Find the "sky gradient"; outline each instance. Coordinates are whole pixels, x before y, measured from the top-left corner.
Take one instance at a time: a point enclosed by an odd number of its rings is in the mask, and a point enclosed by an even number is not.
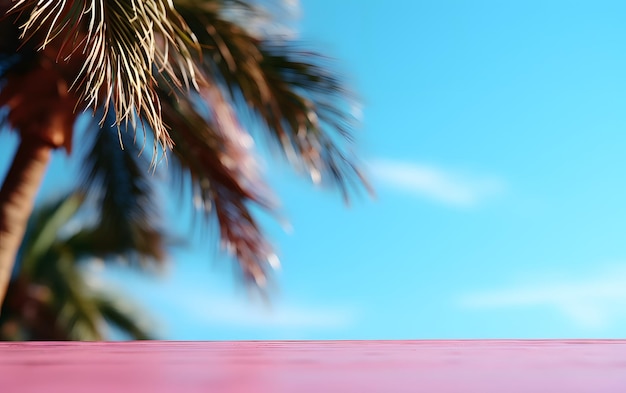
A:
[[[292,225],[287,231],[273,219],[263,220],[284,266],[277,276],[279,288],[270,310],[248,297],[234,281],[228,260],[218,257],[217,249],[195,235],[188,248],[172,250],[173,266],[168,276],[147,279],[115,268],[100,273],[149,306],[154,320],[162,321],[162,337],[172,339],[349,339],[508,338],[618,338],[626,334],[626,100],[626,3],[619,1],[414,1],[300,0],[297,27],[301,40],[336,60],[334,64],[361,98],[362,127],[357,131],[358,153],[377,193],[375,198],[357,194],[347,209],[338,194],[312,186],[276,160],[268,160],[266,174],[282,203],[280,213]],[[70,180],[61,174],[77,170],[59,153],[51,168],[41,196],[51,195]],[[0,134],[0,170],[4,173],[15,138]],[[170,218],[182,234],[190,233],[189,222],[177,215],[177,202],[170,201]]]

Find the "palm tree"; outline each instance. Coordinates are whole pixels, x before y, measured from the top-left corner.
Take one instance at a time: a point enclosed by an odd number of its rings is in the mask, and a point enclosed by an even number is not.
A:
[[[0,192],[0,304],[31,212],[34,198],[53,150],[63,148],[71,154],[77,116],[91,108],[92,124],[79,142],[96,133],[90,154],[86,156],[86,188],[93,194],[103,191],[104,226],[126,225],[127,234],[143,239],[144,246],[160,239],[143,226],[152,213],[138,201],[130,203],[140,217],[124,216],[127,201],[108,192],[113,183],[145,178],[147,172],[134,172],[125,165],[138,150],[109,137],[111,126],[122,136],[126,133],[139,137],[141,151],[147,146],[152,152],[152,167],[164,160],[181,184],[190,187],[204,218],[216,221],[222,246],[236,257],[244,279],[263,288],[276,258],[250,208],[256,204],[270,209],[274,205],[255,165],[252,136],[264,135],[297,169],[309,173],[314,181],[337,186],[346,198],[351,188],[365,183],[349,150],[353,120],[349,113],[351,97],[334,74],[327,72],[323,57],[302,49],[284,37],[257,33],[247,28],[252,18],[268,15],[253,1],[233,0],[0,0],[0,96],[0,108],[5,107],[5,123],[20,135],[21,141]],[[112,150],[122,151],[113,159]]]
[[[108,326],[112,326],[133,339],[151,339],[150,329],[141,320],[142,313],[117,291],[105,285],[96,286],[87,282],[89,277],[80,269],[83,263],[101,256],[105,250],[108,255],[125,256],[124,245],[101,242],[102,236],[94,236],[96,227],[84,225],[86,216],[81,213],[85,200],[85,194],[76,192],[38,209],[31,217],[15,271],[9,285],[3,312],[0,316],[0,340],[102,340],[110,337]],[[104,232],[104,226],[96,229]],[[71,230],[72,223],[76,229]]]

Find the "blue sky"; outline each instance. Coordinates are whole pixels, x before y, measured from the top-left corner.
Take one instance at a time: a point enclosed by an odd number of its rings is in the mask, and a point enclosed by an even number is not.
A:
[[[162,321],[162,337],[175,339],[353,339],[623,337],[626,331],[626,44],[625,3],[620,1],[411,1],[300,0],[297,27],[302,40],[336,59],[336,65],[362,99],[363,124],[358,133],[358,151],[378,194],[374,200],[358,194],[347,209],[338,194],[318,189],[272,160],[266,174],[282,203],[280,213],[290,220],[293,231],[286,231],[272,219],[263,220],[284,264],[277,276],[279,289],[270,310],[250,298],[234,280],[228,260],[218,257],[218,250],[195,236],[189,248],[172,251],[173,266],[167,276],[146,278],[115,269],[103,273],[126,292],[149,305],[153,320]],[[56,157],[41,194],[50,195],[65,178],[59,174],[74,167],[61,154]],[[170,215],[184,234],[188,231],[187,221],[179,220],[172,201]],[[0,156],[11,149],[10,137],[3,133]],[[0,159],[2,171],[8,160]]]

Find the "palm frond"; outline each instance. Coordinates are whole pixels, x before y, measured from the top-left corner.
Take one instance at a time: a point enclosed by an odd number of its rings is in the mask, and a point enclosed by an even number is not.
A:
[[[172,2],[167,0],[83,0],[71,1],[49,0],[17,0],[10,12],[28,15],[21,27],[21,39],[35,41],[41,51],[50,46],[57,48],[57,61],[66,61],[75,56],[85,57],[82,68],[77,74],[75,83],[85,107],[93,106],[94,110],[102,106],[108,110],[109,102],[113,105],[117,126],[131,123],[134,129],[138,128],[138,117],[145,119],[163,149],[172,148],[171,141],[160,114],[160,104],[156,96],[154,76],[155,68],[178,82],[177,75],[181,74],[193,79],[192,59],[187,47],[194,42],[185,32],[177,31],[173,22],[178,19]],[[173,53],[178,61],[170,62]]]
[[[327,181],[339,187],[345,199],[348,199],[350,190],[363,185],[371,192],[367,181],[355,164],[355,158],[350,150],[352,139],[352,133],[357,121],[351,114],[356,101],[342,85],[338,79],[316,63],[324,61],[320,56],[309,52],[300,52],[285,44],[264,44],[261,49],[263,59],[261,65],[271,97],[270,104],[262,105],[263,99],[251,105],[267,126],[267,129],[282,146],[286,152],[295,151],[295,156],[292,161],[301,162],[314,181]],[[242,92],[248,102],[254,102],[250,92]]]
[[[111,325],[128,335],[131,339],[138,340],[149,340],[154,339],[154,335],[146,328],[139,317],[143,312],[135,307],[129,306],[128,300],[123,300],[116,297],[109,291],[102,293],[97,293],[93,295],[93,300],[97,305],[97,307],[104,319]]]
[[[97,304],[92,300],[89,290],[76,264],[75,256],[70,254],[62,255],[56,260],[54,272],[56,276],[49,276],[45,278],[49,284],[54,298],[53,303],[57,311],[59,324],[72,340],[91,341],[104,339],[105,321]]]
[[[46,276],[38,269],[42,268],[48,268],[40,262],[45,259],[53,246],[58,240],[58,234],[68,222],[77,212],[82,205],[85,197],[79,193],[75,193],[52,203],[48,203],[40,208],[31,216],[23,243],[22,244],[19,257],[18,266],[25,276],[39,277]]]
[[[292,164],[307,171],[314,182],[327,181],[339,187],[347,200],[350,189],[360,183],[370,188],[358,168],[353,164],[354,158],[349,150],[351,133],[357,121],[350,114],[350,107],[356,101],[339,80],[322,66],[324,59],[316,54],[299,50],[294,46],[279,40],[257,38],[235,23],[226,19],[218,12],[204,9],[193,2],[176,2],[176,7],[188,28],[201,45],[204,62],[200,63],[196,75],[217,83],[229,90],[231,102],[240,103],[238,110],[249,108],[285,154]]]
[[[153,185],[154,180],[149,169],[149,162],[140,154],[140,150],[132,135],[122,126],[119,132],[115,127],[115,117],[109,113],[104,124],[92,123],[85,132],[85,138],[90,139],[86,134],[91,134],[91,146],[85,153],[83,158],[81,187],[90,199],[95,202],[98,210],[98,222],[92,229],[83,231],[70,240],[75,248],[88,255],[122,255],[131,261],[137,261],[143,265],[150,262],[161,263],[165,260],[167,236],[159,224],[158,196]]]
[[[134,155],[137,151],[133,143],[123,143],[127,149],[120,153],[119,144],[112,141],[117,130],[122,138],[128,138],[127,132],[152,131],[154,138],[144,135],[143,141],[151,141],[165,149],[175,146],[173,162],[181,173],[185,173],[204,206],[207,217],[215,218],[220,230],[221,243],[237,257],[244,275],[260,285],[264,283],[275,256],[251,211],[253,204],[271,207],[267,191],[253,167],[254,158],[250,149],[252,129],[266,135],[297,169],[306,171],[314,182],[327,183],[338,187],[346,199],[352,190],[367,183],[356,166],[350,148],[354,120],[349,114],[352,97],[336,76],[327,72],[322,57],[270,36],[257,35],[243,25],[247,17],[263,14],[258,2],[238,0],[16,0],[9,15],[20,19],[21,41],[61,64],[80,60],[78,69],[66,67],[75,80],[74,88],[80,93],[79,111],[90,105],[101,109],[99,130],[86,167],[87,188],[104,192],[100,226],[73,239],[75,248],[97,252],[129,250],[135,247],[144,255],[160,259],[161,233],[149,220],[154,214],[141,166]],[[130,205],[122,204],[120,194],[130,199]],[[124,170],[131,175],[119,181]],[[153,161],[159,156],[154,150]]]
[[[331,183],[339,187],[347,201],[350,190],[366,182],[350,156],[349,147],[354,119],[346,115],[351,96],[336,78],[324,70],[321,57],[311,53],[298,52],[294,47],[277,42],[262,40],[222,15],[220,8],[207,6],[220,2],[175,1],[175,6],[182,19],[180,28],[190,32],[202,49],[202,61],[196,64],[196,94],[177,90],[173,84],[159,82],[159,86],[171,86],[171,91],[164,90],[159,95],[163,108],[163,118],[171,128],[170,133],[175,144],[174,154],[183,169],[189,171],[195,188],[204,204],[212,207],[218,222],[222,244],[236,256],[244,273],[258,283],[264,283],[275,255],[250,212],[250,204],[265,202],[265,189],[259,188],[260,180],[250,164],[252,154],[241,146],[253,143],[249,129],[255,124],[241,122],[248,107],[270,137],[297,168],[307,170],[314,181]],[[251,6],[246,12],[256,12]]]
[[[28,14],[22,28],[22,36],[31,39],[40,31],[38,40],[42,49],[60,39],[59,55],[66,59],[81,51],[86,58],[78,77],[83,99],[96,107],[101,103],[106,109],[112,101],[117,124],[130,123],[135,131],[143,124],[139,119],[144,120],[154,133],[157,141],[165,148],[173,146],[162,117],[155,69],[176,87],[181,87],[181,78],[189,88],[191,82],[198,89],[198,79],[222,83],[231,90],[231,101],[239,98],[252,109],[290,160],[308,171],[314,181],[328,180],[339,186],[345,195],[354,178],[365,182],[347,151],[340,146],[348,139],[351,127],[347,112],[350,96],[336,78],[317,65],[322,59],[310,52],[300,52],[282,42],[259,39],[223,15],[226,6],[245,8],[249,13],[260,12],[249,2],[238,1],[162,0],[108,0],[57,1],[17,0],[14,11]]]
[[[67,230],[67,226],[72,226],[73,220],[82,219],[79,208],[85,199],[83,193],[74,193],[57,201],[44,205],[32,216],[28,231],[27,241],[23,244],[23,262],[16,265],[16,271],[9,287],[6,304],[0,319],[0,326],[13,323],[21,327],[22,336],[18,335],[13,337],[28,339],[67,340],[101,340],[107,337],[107,324],[111,324],[134,338],[141,339],[150,337],[148,330],[142,325],[139,317],[141,313],[129,308],[126,299],[107,285],[94,286],[89,282],[89,278],[81,268],[81,262],[90,256],[87,251],[78,247],[85,245],[75,239],[90,238],[92,232],[88,225],[83,226],[74,234]]]
[[[215,89],[211,107],[212,115],[204,115],[195,107],[193,98],[185,95],[178,97],[163,92],[161,98],[163,105],[163,115],[167,122],[172,125],[171,134],[176,145],[172,167],[180,173],[188,175],[195,193],[202,202],[201,207],[207,218],[213,217],[217,219],[222,246],[237,258],[244,276],[260,286],[264,287],[271,266],[276,263],[276,257],[271,246],[262,234],[260,227],[250,210],[250,204],[257,204],[268,208],[272,205],[263,183],[254,167],[254,159],[243,135],[237,134],[238,127],[233,116],[228,111],[229,107],[220,101],[219,90]]]

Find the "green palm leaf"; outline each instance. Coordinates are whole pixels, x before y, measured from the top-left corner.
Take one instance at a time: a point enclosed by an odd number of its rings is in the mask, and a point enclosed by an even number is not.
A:
[[[147,340],[154,339],[154,334],[149,331],[142,322],[138,315],[142,315],[143,311],[138,309],[129,304],[128,299],[122,299],[118,296],[111,296],[114,294],[110,293],[95,293],[93,299],[102,316],[107,322],[128,335],[131,339],[138,340]]]
[[[12,336],[19,339],[72,340],[104,340],[108,335],[107,324],[114,326],[134,339],[146,339],[151,337],[150,332],[142,325],[140,317],[142,313],[117,291],[113,290],[105,285],[95,288],[88,284],[86,275],[80,270],[81,262],[94,256],[86,254],[86,250],[75,247],[82,244],[75,240],[86,237],[83,232],[90,232],[90,227],[84,226],[73,235],[65,230],[69,224],[82,218],[79,212],[85,199],[83,193],[76,193],[42,207],[33,215],[29,227],[27,239],[23,244],[21,263],[17,264],[14,276],[9,287],[6,304],[0,317],[0,337],[6,339],[12,338],[2,334],[3,328],[11,324],[17,324],[23,336]]]

